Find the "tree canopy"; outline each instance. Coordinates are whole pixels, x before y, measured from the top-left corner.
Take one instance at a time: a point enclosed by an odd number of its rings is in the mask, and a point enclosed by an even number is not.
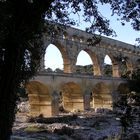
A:
[[[128,82],[130,90],[131,91],[138,93],[140,96],[140,85],[139,87],[140,79],[140,68],[136,68],[138,69],[133,70],[131,77],[129,77]]]
[[[0,112],[0,140],[6,140],[10,139],[11,130],[14,119],[14,112],[16,104],[16,93],[20,83],[34,75],[37,70],[39,61],[41,57],[43,49],[42,44],[42,31],[48,32],[50,35],[54,29],[52,24],[48,23],[58,23],[65,26],[66,25],[68,26],[76,24],[76,20],[70,18],[70,14],[79,14],[81,11],[85,21],[90,23],[90,26],[86,28],[86,31],[93,33],[97,31],[102,34],[108,35],[113,35],[114,31],[109,27],[109,21],[102,15],[98,9],[98,4],[111,4],[112,15],[117,14],[120,18],[123,25],[125,21],[130,22],[133,28],[138,31],[140,30],[140,4],[139,0],[101,0],[38,0],[0,0]]]

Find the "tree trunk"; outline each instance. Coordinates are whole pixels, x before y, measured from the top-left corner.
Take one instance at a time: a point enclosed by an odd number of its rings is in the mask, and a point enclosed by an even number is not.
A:
[[[27,42],[33,39],[34,35],[32,35],[33,32],[38,34],[38,32],[40,28],[40,24],[43,19],[45,12],[49,9],[50,5],[54,0],[33,0],[33,3],[29,3],[28,0],[7,0],[6,3],[2,6],[6,6],[3,9],[7,17],[3,20],[1,25],[6,25],[4,26],[7,32],[4,36],[5,37],[4,41],[6,41],[4,43],[0,44],[4,50],[4,57],[2,61],[0,61],[0,140],[9,140],[12,132],[12,127],[14,120],[15,116],[16,98],[16,91],[21,81],[23,77],[21,79],[20,75],[22,74],[21,68],[23,60],[24,54],[24,50],[22,42]],[[5,9],[7,9],[6,13]],[[8,11],[10,8],[10,12]]]
[[[20,53],[20,49],[17,47],[10,44],[10,46],[6,49],[5,50],[5,54],[4,59],[3,66],[1,69],[0,85],[0,140],[9,140],[12,132],[12,127],[14,120],[15,116],[16,98],[16,91],[18,87],[19,81],[20,83],[18,76],[19,73],[16,73],[19,71],[20,67],[20,65],[18,61],[20,58],[19,59]]]

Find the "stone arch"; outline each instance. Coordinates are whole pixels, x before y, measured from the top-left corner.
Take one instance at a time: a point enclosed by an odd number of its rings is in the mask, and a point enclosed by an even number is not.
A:
[[[60,43],[58,42],[54,42],[53,45],[55,45],[55,46],[60,52],[62,56],[63,62],[63,72],[66,73],[71,73],[72,72],[70,60],[65,47]],[[47,48],[49,45],[45,48],[47,49]],[[56,61],[57,61],[57,60],[56,59]]]
[[[99,64],[98,59],[96,53],[89,49],[82,49],[84,50],[80,50],[80,52],[78,54],[81,52],[82,51],[85,51],[90,57],[92,62],[93,68],[93,74],[97,76],[101,75],[100,67]],[[78,56],[77,54],[77,58],[78,58]]]
[[[100,83],[95,84],[92,91],[93,99],[93,107],[96,108],[107,108],[112,109],[112,100],[111,91],[109,87],[106,83],[102,82],[98,82]]]
[[[42,114],[45,117],[52,116],[51,98],[47,85],[44,84],[40,82],[36,81],[31,81],[27,83],[26,87],[29,99],[30,108],[30,112],[31,116],[38,116]]]
[[[130,58],[127,57],[125,61],[126,62],[127,70],[128,71],[132,72],[133,70],[133,66],[131,61]]]
[[[114,56],[110,53],[108,53],[104,56],[108,55],[111,60],[112,64],[112,77],[120,77],[119,72],[119,68],[118,63]]]
[[[70,82],[63,84],[61,88],[62,100],[62,104],[65,110],[69,111],[78,110],[83,110],[84,106],[83,100],[83,96],[82,91],[80,87],[77,83],[73,82]]]

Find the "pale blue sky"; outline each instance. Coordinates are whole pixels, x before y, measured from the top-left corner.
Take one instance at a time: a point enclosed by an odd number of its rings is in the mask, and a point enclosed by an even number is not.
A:
[[[119,20],[118,22],[117,19],[119,17],[115,16],[111,17],[111,13],[110,9],[108,5],[104,6],[99,5],[101,6],[99,6],[100,11],[106,18],[110,20],[110,25],[112,29],[114,29],[117,35],[117,37],[113,37],[114,38],[114,39],[134,45],[135,43],[135,39],[139,37],[140,37],[140,32],[136,31],[133,30],[130,24],[131,23],[126,23],[125,26],[122,26]],[[45,58],[45,65],[47,69],[49,67],[52,68],[53,70],[59,67],[61,69],[63,69],[63,62],[61,54],[57,48],[57,47],[51,45],[47,48]],[[92,62],[89,56],[86,52],[83,51],[82,50],[78,56],[77,61],[77,65],[85,65],[92,64]],[[81,16],[80,18],[80,22],[79,26],[76,26],[74,27],[82,30],[86,30],[85,29],[86,26],[87,28],[88,24],[83,22]],[[111,62],[110,58],[106,57],[104,62],[110,64]],[[108,38],[112,38],[112,37],[110,37]],[[74,17],[76,17],[75,15]],[[78,19],[79,21],[79,18]]]

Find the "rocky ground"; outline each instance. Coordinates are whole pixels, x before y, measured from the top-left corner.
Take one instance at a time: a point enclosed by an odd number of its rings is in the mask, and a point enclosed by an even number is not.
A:
[[[120,138],[121,128],[120,123],[113,114],[106,114],[96,113],[93,111],[88,111],[84,112],[76,113],[63,114],[63,116],[59,116],[51,118],[46,118],[38,117],[34,119],[27,116],[27,114],[23,113],[18,113],[16,119],[16,121],[13,128],[13,135],[11,139],[12,140],[106,140],[112,140],[110,139],[119,140]],[[136,126],[132,129],[128,130],[128,134],[127,139],[128,140],[128,138],[131,140],[138,140],[140,139],[139,135],[140,129],[140,125],[136,123]]]
[[[104,110],[91,110],[89,111],[79,112],[74,112],[68,113],[66,114],[62,113],[58,116],[50,118],[44,118],[41,116],[35,118],[31,118],[29,117],[27,112],[23,111],[18,112],[16,116],[16,120],[14,124],[13,130],[13,134],[11,138],[11,140],[140,140],[140,122],[136,121],[133,126],[134,127],[128,128],[126,135],[121,136],[121,132],[122,128],[120,124],[120,121],[112,111]]]

